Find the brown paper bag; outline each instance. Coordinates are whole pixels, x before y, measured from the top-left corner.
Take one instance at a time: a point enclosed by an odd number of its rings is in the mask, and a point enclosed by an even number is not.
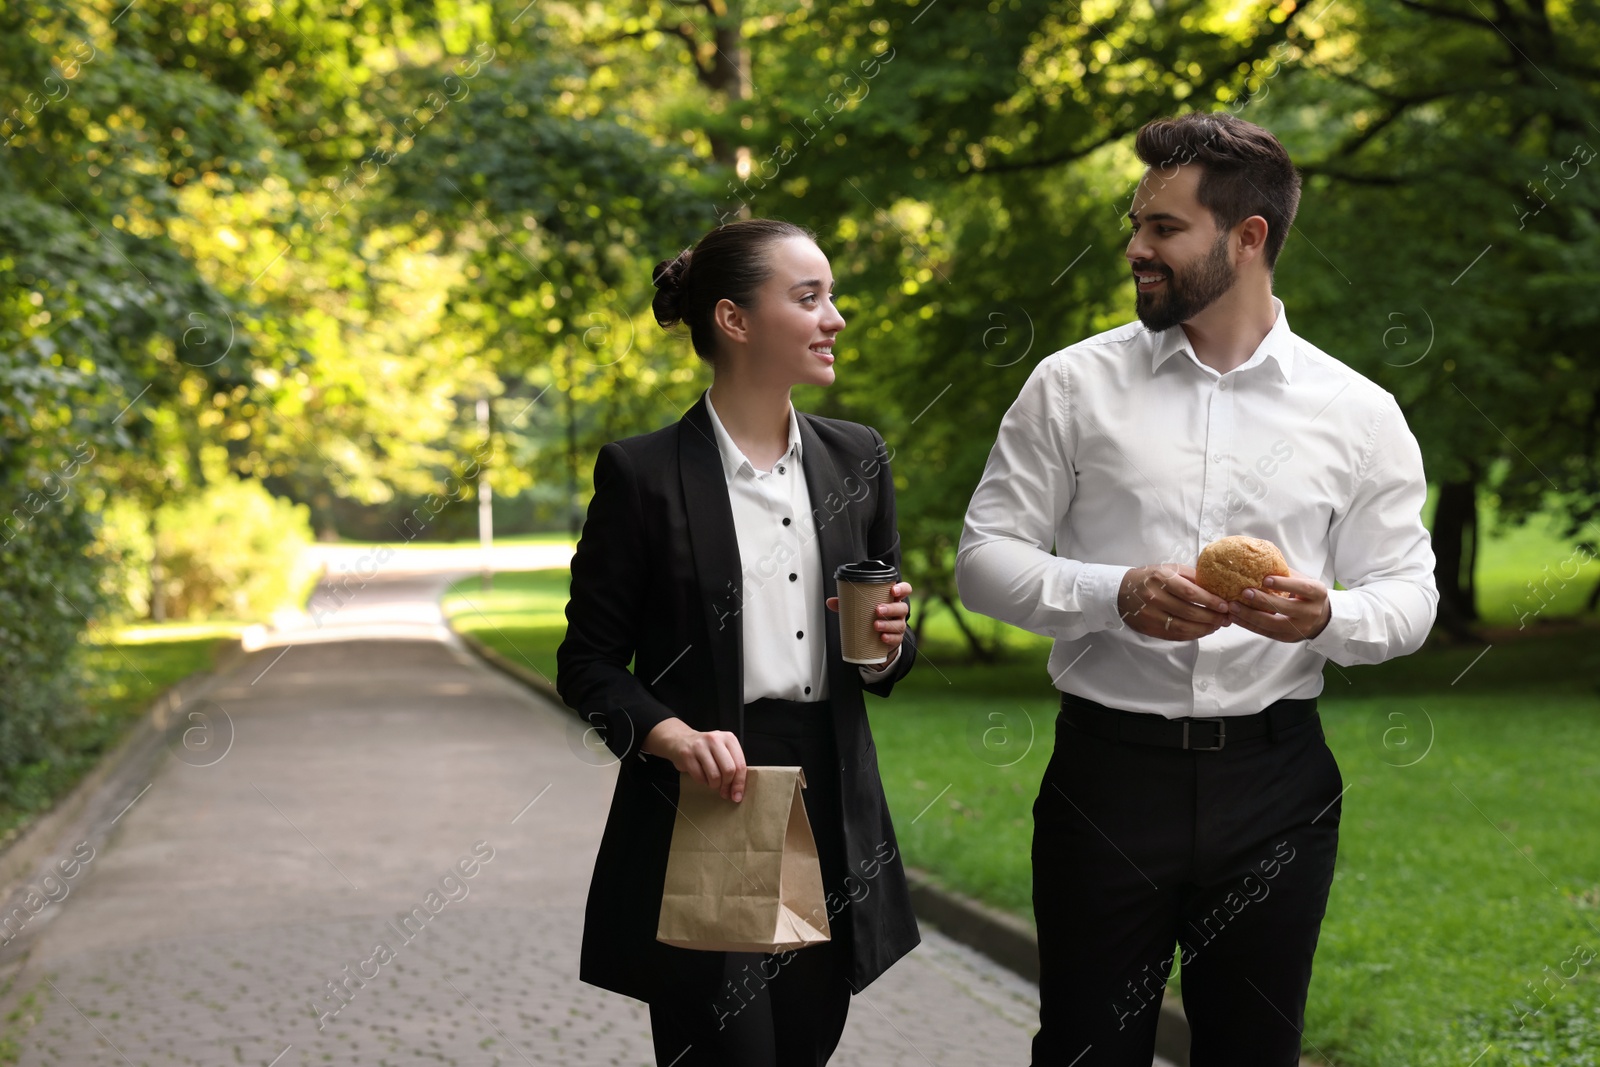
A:
[[[801,767],[748,767],[743,800],[738,803],[723,799],[717,791],[680,772],[679,798],[658,923],[657,941],[689,949],[775,953],[830,940],[818,854],[801,795],[805,782]]]

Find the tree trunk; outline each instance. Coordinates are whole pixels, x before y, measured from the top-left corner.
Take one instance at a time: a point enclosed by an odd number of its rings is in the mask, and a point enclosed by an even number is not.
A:
[[[1436,556],[1435,576],[1439,592],[1438,624],[1453,637],[1464,640],[1476,638],[1472,626],[1479,619],[1475,603],[1475,568],[1478,539],[1478,527],[1476,507],[1476,483],[1475,479],[1441,484],[1431,539]]]
[[[165,582],[160,554],[160,546],[155,509],[153,505],[149,511],[148,524],[152,545],[149,572],[150,581],[149,616],[152,622],[165,622],[166,618]]]
[[[313,494],[311,505],[315,540],[320,543],[336,543],[339,539],[337,520],[334,510],[334,496],[325,488],[320,488]]]
[[[951,612],[957,624],[963,635],[968,641],[975,660],[980,663],[987,664],[993,663],[996,658],[995,652],[983,645],[981,641],[966,624],[961,612],[955,602],[948,596],[941,594],[938,598]]]
[[[713,37],[716,48],[708,70],[702,76],[703,83],[714,91],[721,93],[730,101],[743,101],[750,97],[752,86],[748,55],[742,39],[740,3],[734,0],[728,4],[706,3],[713,16]],[[717,162],[736,167],[741,179],[749,177],[749,149],[735,144],[716,134],[710,134],[712,156]]]

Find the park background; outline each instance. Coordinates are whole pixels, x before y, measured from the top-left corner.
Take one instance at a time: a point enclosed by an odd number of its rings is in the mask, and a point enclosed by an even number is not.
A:
[[[31,2],[0,8],[0,829],[14,838],[97,763],[162,687],[208,665],[220,642],[300,612],[319,577],[378,567],[388,551],[474,542],[485,501],[499,543],[572,546],[601,444],[674,421],[710,381],[683,336],[660,332],[649,313],[651,266],[741,212],[809,225],[831,259],[846,320],[833,387],[796,389],[798,409],[872,424],[890,442],[921,662],[891,700],[869,709],[906,858],[944,884],[1027,918],[1029,808],[1054,737],[1045,640],[962,611],[951,572],[961,518],[1004,412],[1038,358],[1132,317],[1125,211],[1140,172],[1131,136],[1147,120],[1187,109],[1225,110],[1274,130],[1305,174],[1305,197],[1275,278],[1295,331],[1394,393],[1425,454],[1441,601],[1438,628],[1421,654],[1375,668],[1328,670],[1323,716],[1347,783],[1340,859],[1308,1008],[1307,1050],[1346,1064],[1600,1064],[1600,632],[1600,300],[1600,63],[1600,6],[1584,0],[1147,0],[531,2]],[[567,573],[547,570],[462,582],[447,602],[459,628],[552,679]]]

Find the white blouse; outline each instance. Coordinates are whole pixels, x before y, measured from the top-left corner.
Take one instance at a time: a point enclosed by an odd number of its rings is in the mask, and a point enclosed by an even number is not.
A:
[[[829,694],[826,664],[826,611],[819,543],[802,463],[802,445],[797,414],[789,405],[789,450],[767,471],[758,471],[729,436],[714,408],[707,388],[705,398],[727,482],[742,569],[741,616],[745,702],[768,697],[806,702],[824,701]],[[858,666],[864,681],[870,682],[898,658],[898,647],[887,663],[877,668]]]

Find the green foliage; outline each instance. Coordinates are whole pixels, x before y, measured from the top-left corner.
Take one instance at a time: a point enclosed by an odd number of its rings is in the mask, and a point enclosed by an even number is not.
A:
[[[503,42],[495,62],[480,61],[481,46],[462,58],[409,71],[402,91],[410,100],[434,100],[435,114],[383,171],[365,226],[438,228],[443,248],[462,257],[461,277],[449,292],[449,312],[472,330],[502,389],[538,396],[555,389],[548,403],[501,402],[495,414],[509,423],[500,441],[515,454],[500,466],[496,492],[514,492],[540,482],[560,484],[583,456],[662,409],[658,382],[672,357],[649,317],[651,263],[676,252],[714,223],[709,196],[695,176],[698,163],[687,150],[641,130],[596,103],[584,67],[569,58],[550,58],[517,42]]]
[[[78,703],[79,637],[108,607],[94,545],[93,507],[121,472],[135,471],[146,486],[164,484],[145,424],[129,411],[133,404],[182,408],[185,382],[194,396],[233,376],[238,363],[220,362],[205,370],[183,366],[177,358],[190,314],[222,318],[231,304],[183,254],[166,229],[182,213],[178,186],[208,175],[238,187],[264,178],[271,135],[242,102],[191,73],[161,70],[140,50],[114,48],[113,11],[41,1],[0,8],[0,233],[0,507],[9,518],[0,563],[0,769],[48,764]],[[20,803],[18,779],[5,779],[0,801]]]
[[[101,562],[100,583],[106,595],[105,621],[108,626],[128,624],[151,617],[152,569],[155,563],[154,517],[137,501],[130,497],[108,501],[97,514],[96,551]]]
[[[58,706],[50,721],[43,726],[42,744],[31,752],[0,764],[0,843],[11,839],[39,814],[47,810],[111,752],[157,694],[170,685],[211,666],[218,642],[214,636],[187,636],[154,628],[138,636],[102,634],[103,640],[85,645],[81,659],[84,699]]]
[[[1528,996],[1525,1009],[1504,1011],[1499,1019],[1474,1013],[1457,1024],[1462,1035],[1460,1047],[1493,1048],[1482,1061],[1488,1067],[1597,1067],[1600,1063],[1600,1006],[1569,999],[1542,1006],[1537,996]],[[1530,1008],[1540,1008],[1537,1016],[1525,1017],[1522,1013]]]
[[[311,541],[308,508],[273,496],[257,482],[230,477],[215,481],[193,497],[163,505],[156,513],[156,554],[169,618],[202,619],[215,616],[238,619],[261,619],[279,607],[290,606],[290,594],[300,589],[298,562]]]
[[[80,680],[77,647],[87,620],[98,614],[105,600],[89,553],[95,536],[92,519],[70,482],[79,471],[69,464],[44,472],[0,465],[0,500],[7,504],[0,522],[0,770],[50,759],[56,753],[55,728],[74,708]],[[20,803],[10,783],[0,774],[0,804]]]
[[[709,376],[680,335],[663,335],[650,316],[650,266],[741,209],[812,226],[832,260],[846,320],[832,388],[796,392],[801,408],[875,424],[892,447],[908,571],[927,602],[955,600],[950,550],[999,421],[1038,358],[1132,317],[1124,211],[1140,169],[1128,141],[1144,121],[1187,108],[1224,108],[1277,130],[1309,175],[1300,219],[1280,265],[1279,286],[1299,332],[1396,392],[1436,478],[1480,481],[1508,522],[1554,506],[1569,544],[1600,535],[1600,369],[1594,346],[1600,120],[1596,0],[1453,7],[1447,0],[1173,0],[956,3],[629,0],[615,4],[293,0],[250,6],[214,0],[29,0],[0,9],[0,511],[13,516],[62,464],[83,455],[71,489],[6,546],[7,669],[40,672],[7,697],[37,708],[64,697],[71,631],[120,603],[150,569],[137,518],[241,477],[307,508],[318,535],[334,536],[353,502],[381,515],[441,488],[486,447],[495,490],[580,516],[593,452],[604,442],[677,418]],[[241,610],[218,585],[197,560],[177,598],[184,610]],[[90,555],[92,515],[115,503],[131,513],[110,523],[124,552]],[[493,402],[487,440],[471,412],[479,396]]]
[[[1478,481],[1495,492],[1501,517],[1516,523],[1552,506],[1563,516],[1568,541],[1600,546],[1600,359],[1592,342],[1600,311],[1588,294],[1600,268],[1600,70],[1591,61],[1600,49],[1600,9],[1590,0],[1558,4],[1502,4],[1479,12],[1411,1],[1344,5],[1324,20],[1320,47],[1285,62],[1281,83],[1247,115],[1281,132],[1309,177],[1299,219],[1283,261],[1284,287],[1308,305],[1302,320],[1326,348],[1396,393],[1422,445],[1428,470],[1437,480]]]

